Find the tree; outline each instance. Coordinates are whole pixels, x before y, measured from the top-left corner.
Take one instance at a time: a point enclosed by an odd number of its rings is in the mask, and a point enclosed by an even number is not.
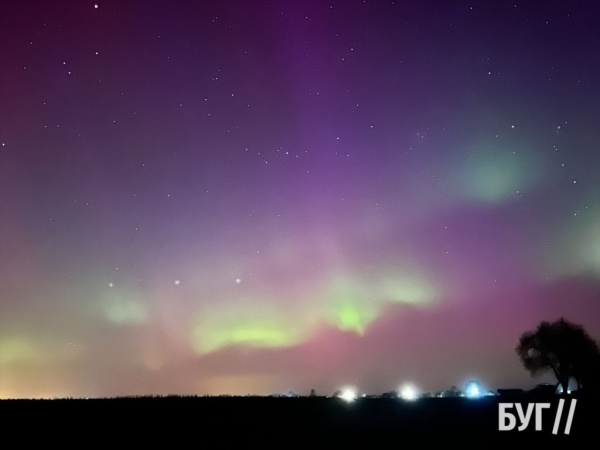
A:
[[[600,351],[597,344],[585,331],[581,326],[569,322],[563,318],[551,323],[541,321],[536,330],[523,333],[516,350],[525,368],[534,376],[539,375],[547,371],[552,370],[558,382],[562,386],[563,392],[567,392],[569,380],[573,378],[577,381],[578,387],[585,387],[593,381],[600,365]]]

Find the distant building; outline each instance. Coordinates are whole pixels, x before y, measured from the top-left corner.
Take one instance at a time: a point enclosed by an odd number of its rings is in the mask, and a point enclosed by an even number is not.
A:
[[[528,392],[528,394],[539,395],[553,395],[558,392],[557,386],[553,384],[547,383],[542,383],[537,385],[532,389]],[[560,389],[560,384],[559,387]]]
[[[522,389],[497,389],[497,391],[499,395],[503,400],[510,399],[514,399],[523,396],[524,392]]]

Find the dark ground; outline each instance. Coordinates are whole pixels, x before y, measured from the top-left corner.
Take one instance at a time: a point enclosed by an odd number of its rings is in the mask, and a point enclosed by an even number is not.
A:
[[[408,441],[422,443],[441,442],[488,448],[502,443],[543,444],[548,448],[578,443],[590,447],[600,428],[599,397],[579,397],[570,435],[563,434],[571,396],[567,397],[558,435],[553,435],[552,430],[559,396],[540,398],[523,397],[508,399],[497,397],[486,397],[477,399],[455,398],[426,398],[408,402],[399,399],[361,398],[350,404],[335,398],[201,397],[151,397],[81,400],[10,400],[0,402],[4,434],[17,433],[29,443],[57,441],[86,439],[87,443],[116,439],[119,444],[151,442],[158,445],[168,444],[172,448],[192,446],[199,448],[229,448],[230,444],[271,446],[287,448],[310,442],[312,447],[327,443],[339,448],[346,444],[379,444],[388,442],[400,447]],[[543,431],[535,431],[535,416],[525,431],[498,432],[498,405],[500,401],[526,403],[530,401],[550,402],[552,407],[543,413]]]

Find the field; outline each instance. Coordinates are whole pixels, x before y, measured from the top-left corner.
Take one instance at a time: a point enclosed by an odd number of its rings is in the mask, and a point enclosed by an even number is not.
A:
[[[391,398],[360,398],[350,403],[335,398],[205,397],[178,397],[174,396],[81,400],[8,400],[0,403],[4,417],[8,418],[4,429],[9,430],[26,424],[36,431],[31,437],[53,436],[61,430],[97,436],[101,440],[110,435],[126,439],[176,442],[189,442],[205,448],[206,439],[213,438],[222,445],[233,444],[274,444],[279,447],[287,447],[303,442],[315,442],[336,444],[380,443],[429,442],[464,443],[487,445],[491,443],[529,443],[562,444],[580,442],[593,435],[598,423],[597,398],[579,398],[570,434],[564,435],[569,400],[567,400],[558,434],[551,434],[558,401],[557,397],[541,399],[502,399],[498,397],[485,397],[477,399],[457,398],[426,398],[410,401]],[[524,431],[498,431],[498,403],[500,402],[515,402],[542,401],[551,403],[551,408],[543,412],[542,431],[535,431],[535,414],[531,418],[529,425]]]

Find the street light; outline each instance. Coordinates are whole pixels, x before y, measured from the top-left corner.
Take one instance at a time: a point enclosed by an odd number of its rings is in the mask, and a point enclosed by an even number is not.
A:
[[[356,390],[352,388],[348,387],[343,389],[341,394],[340,397],[341,398],[345,401],[349,403],[350,403],[356,400],[357,396]]]
[[[418,393],[415,387],[409,384],[407,384],[402,386],[399,392],[401,398],[405,400],[409,400],[409,401],[417,399],[418,395]]]
[[[475,381],[470,381],[467,386],[466,393],[467,397],[472,398],[478,398],[481,394],[481,390],[478,383]]]

